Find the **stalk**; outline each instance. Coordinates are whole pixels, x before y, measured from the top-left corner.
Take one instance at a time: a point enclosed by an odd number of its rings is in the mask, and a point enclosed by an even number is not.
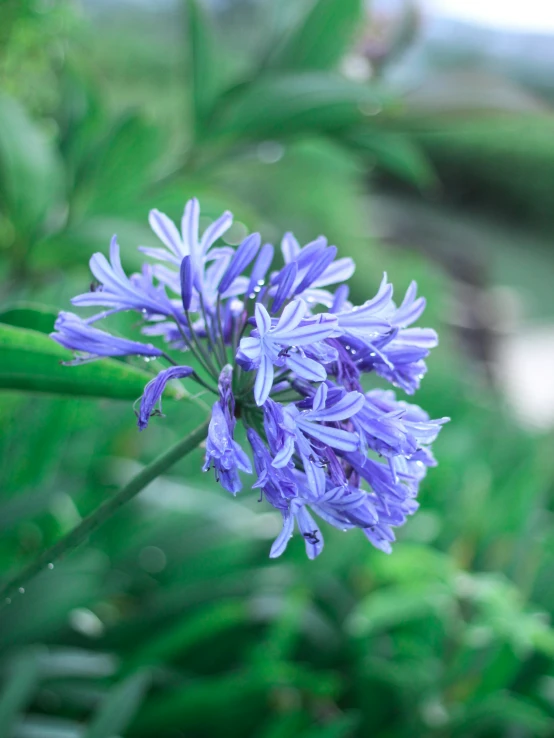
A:
[[[156,478],[164,473],[178,461],[194,450],[206,438],[209,420],[205,420],[202,424],[143,469],[112,497],[87,516],[70,532],[41,554],[20,573],[0,587],[0,608],[10,603],[12,596],[22,592],[30,580],[43,570],[52,567],[53,563],[83,543],[91,533],[112,517],[117,510],[132,499]]]

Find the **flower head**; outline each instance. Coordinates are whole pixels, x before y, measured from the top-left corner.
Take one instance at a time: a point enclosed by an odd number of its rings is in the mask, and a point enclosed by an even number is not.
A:
[[[385,275],[375,296],[358,306],[351,304],[345,282],[355,272],[352,258],[337,258],[337,249],[321,237],[301,247],[292,234],[286,233],[280,246],[285,266],[271,272],[274,246],[262,243],[259,234],[249,234],[236,250],[219,242],[233,221],[227,211],[199,234],[199,201],[187,202],[179,229],[165,214],[153,209],[148,221],[162,246],[140,248],[154,263],[145,265],[141,273],[127,276],[122,267],[116,238],[112,239],[109,262],[101,253],[91,257],[91,269],[100,286],[73,299],[75,305],[102,308],[86,320],[71,313],[60,313],[53,339],[76,352],[76,362],[107,356],[161,357],[171,363],[146,385],[138,413],[139,429],[147,428],[169,380],[193,381],[215,396],[206,440],[205,471],[213,468],[220,484],[235,496],[243,487],[243,475],[257,474],[252,486],[282,516],[283,526],[269,553],[271,557],[282,555],[296,527],[303,538],[308,556],[313,559],[324,548],[320,522],[344,530],[359,528],[376,548],[390,553],[395,529],[417,510],[418,487],[435,460],[430,448],[446,419],[432,420],[422,409],[397,398],[392,390],[363,390],[364,376],[374,373],[412,395],[426,371],[425,359],[438,340],[434,330],[412,326],[426,307],[413,282],[399,307],[393,301],[393,288]],[[95,327],[104,316],[128,309],[139,313],[142,334],[167,346],[117,337]],[[244,425],[254,465],[236,437],[238,421]],[[189,355],[185,366],[179,357],[184,350]]]

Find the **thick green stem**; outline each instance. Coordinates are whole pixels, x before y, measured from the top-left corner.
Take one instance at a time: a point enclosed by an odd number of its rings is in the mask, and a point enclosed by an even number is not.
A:
[[[142,470],[111,498],[82,520],[78,526],[43,553],[11,580],[0,587],[0,608],[9,603],[12,596],[22,592],[29,581],[41,571],[52,567],[54,562],[83,543],[91,533],[112,517],[117,510],[134,497],[156,478],[165,472],[178,461],[196,448],[206,438],[209,420],[207,420]]]

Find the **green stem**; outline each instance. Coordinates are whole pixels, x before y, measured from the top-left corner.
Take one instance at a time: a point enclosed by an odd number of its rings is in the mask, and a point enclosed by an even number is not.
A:
[[[108,520],[121,507],[133,498],[156,478],[165,472],[178,461],[196,448],[206,438],[209,420],[205,420],[202,424],[143,469],[112,497],[106,501],[81,521],[79,525],[44,552],[20,573],[0,587],[0,608],[9,603],[11,597],[21,591],[32,578],[55,562],[70,551],[78,547],[88,538],[90,534]]]

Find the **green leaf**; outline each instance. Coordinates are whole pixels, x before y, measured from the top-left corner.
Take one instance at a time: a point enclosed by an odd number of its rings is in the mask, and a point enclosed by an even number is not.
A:
[[[210,19],[196,0],[188,0],[187,4],[188,18],[188,47],[190,51],[190,56],[192,108],[194,117],[195,134],[199,137],[211,113],[220,88],[220,71],[223,61],[216,53],[216,45]]]
[[[139,116],[131,114],[123,117],[114,125],[104,145],[94,161],[91,183],[86,185],[91,188],[86,208],[89,213],[113,213],[120,216],[123,211],[136,208],[136,201],[148,183],[150,174],[159,152],[157,130],[143,121]]]
[[[271,61],[271,66],[287,70],[329,69],[336,65],[348,49],[361,18],[363,3],[358,0],[316,0],[300,24],[297,23]]]
[[[430,161],[426,156],[422,148],[408,136],[395,132],[385,132],[374,130],[359,132],[346,135],[346,141],[356,149],[372,155],[377,167],[421,189],[436,187],[438,183],[437,177]]]
[[[545,710],[517,694],[501,691],[465,706],[461,719],[453,721],[451,735],[462,736],[482,734],[485,729],[501,732],[496,734],[505,734],[506,730],[523,730],[529,735],[538,736],[546,734],[550,735],[554,726],[554,722]]]
[[[41,130],[33,123],[19,103],[5,95],[0,95],[0,199],[10,220],[18,233],[29,234],[42,221],[59,194],[61,185],[61,170],[53,146]]]
[[[349,632],[355,636],[365,636],[409,622],[422,619],[434,615],[441,617],[447,616],[454,602],[454,597],[449,588],[437,583],[429,585],[409,587],[405,585],[389,587],[374,592],[359,603],[349,616],[346,626]]]
[[[213,127],[212,133],[222,136],[263,139],[270,137],[280,138],[306,132],[319,133],[330,132],[360,124],[364,119],[364,107],[374,107],[378,104],[376,92],[369,87],[345,79],[336,74],[315,72],[295,75],[281,75],[265,78],[247,87],[230,101],[218,121],[218,125]]]
[[[151,681],[150,674],[146,672],[140,672],[132,675],[122,682],[114,686],[102,702],[96,714],[88,728],[85,732],[83,738],[112,738],[123,733],[138,709]]]
[[[54,327],[54,323],[58,313],[56,309],[41,305],[32,303],[21,302],[0,310],[0,323],[7,324],[12,326],[30,329],[47,334],[53,331]]]
[[[24,711],[30,701],[38,683],[39,673],[39,663],[35,652],[29,651],[20,653],[14,661],[11,669],[7,670],[4,689],[0,696],[0,723],[4,735],[11,735],[13,727],[20,713]]]
[[[142,394],[145,384],[152,378],[151,374],[127,364],[111,359],[104,359],[78,366],[64,366],[61,362],[70,360],[72,355],[47,336],[34,330],[18,328],[0,323],[0,389],[11,389],[81,396],[101,397],[115,399],[135,400]],[[166,388],[166,397],[182,398],[187,395],[180,385]]]
[[[196,614],[189,616],[186,620],[181,620],[173,627],[169,627],[137,649],[135,656],[137,663],[149,663],[164,662],[179,659],[186,650],[197,644],[209,641],[220,633],[233,630],[238,626],[249,622],[251,616],[244,601],[232,601],[210,604],[203,608]]]

